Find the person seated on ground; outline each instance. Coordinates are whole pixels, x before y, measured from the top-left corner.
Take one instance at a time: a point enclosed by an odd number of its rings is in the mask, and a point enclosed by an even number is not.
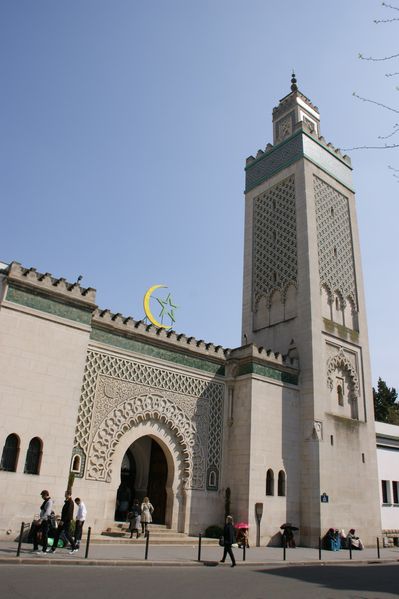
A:
[[[326,550],[333,551],[335,550],[335,533],[333,528],[330,528],[327,532],[323,539],[324,543],[324,547]]]
[[[355,529],[350,529],[350,530],[347,536],[347,545],[348,549],[351,548],[355,550],[360,550],[364,549],[364,545],[359,537],[355,535]]]

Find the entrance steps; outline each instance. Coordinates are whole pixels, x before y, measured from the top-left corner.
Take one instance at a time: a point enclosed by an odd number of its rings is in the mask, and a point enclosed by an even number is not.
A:
[[[188,535],[166,527],[165,525],[153,524],[149,524],[150,538],[150,545],[193,545],[198,543],[198,537]],[[110,543],[133,544],[144,545],[146,540],[143,534],[137,540],[136,537],[130,540],[130,532],[128,532],[129,524],[116,522],[100,534],[93,534],[91,537],[91,542],[105,544]],[[218,539],[202,538],[202,545],[218,545]]]

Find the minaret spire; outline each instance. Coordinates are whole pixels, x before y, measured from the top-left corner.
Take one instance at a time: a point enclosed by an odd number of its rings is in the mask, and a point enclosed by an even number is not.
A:
[[[291,86],[291,91],[293,91],[293,92],[298,90],[296,77],[295,74],[294,70],[292,71]]]

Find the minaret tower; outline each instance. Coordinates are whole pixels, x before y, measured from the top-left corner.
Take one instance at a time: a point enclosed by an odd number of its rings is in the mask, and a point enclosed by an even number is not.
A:
[[[331,526],[358,529],[360,535],[370,542],[380,531],[379,499],[372,394],[366,317],[351,162],[321,136],[319,111],[299,89],[293,73],[290,91],[273,111],[273,143],[246,160],[246,191],[242,342],[270,348],[298,361],[300,370],[300,408],[301,454],[299,458],[300,486],[301,539],[307,544],[316,544],[319,535]],[[329,501],[320,501],[324,492]]]

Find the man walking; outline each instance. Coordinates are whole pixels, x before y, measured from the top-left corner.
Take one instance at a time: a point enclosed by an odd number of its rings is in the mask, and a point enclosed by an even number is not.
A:
[[[234,555],[232,550],[232,546],[235,542],[235,535],[232,516],[228,515],[226,518],[226,522],[224,528],[223,534],[224,548],[223,556],[221,562],[224,563],[228,553],[232,562],[231,567],[235,567],[236,563]]]
[[[63,534],[71,545],[71,549],[70,553],[74,553],[76,551],[74,539],[70,533],[70,529],[71,523],[73,519],[74,503],[71,496],[71,493],[68,489],[65,493],[65,499],[61,514],[61,519],[54,537],[53,545],[50,551],[51,553],[55,553],[60,535]]]
[[[75,551],[78,551],[81,542],[83,526],[87,515],[87,510],[85,505],[81,499],[79,497],[75,498],[75,502],[78,507],[77,514],[76,512],[75,529],[74,539],[75,545]]]
[[[35,523],[33,531],[33,552],[34,552],[40,555],[46,552],[47,548],[48,541],[49,521],[51,513],[53,509],[53,502],[47,490],[43,490],[41,493],[41,497],[43,502],[40,507],[40,511],[39,518]],[[38,543],[39,539],[39,534],[41,534],[42,544],[42,551],[39,551]]]

